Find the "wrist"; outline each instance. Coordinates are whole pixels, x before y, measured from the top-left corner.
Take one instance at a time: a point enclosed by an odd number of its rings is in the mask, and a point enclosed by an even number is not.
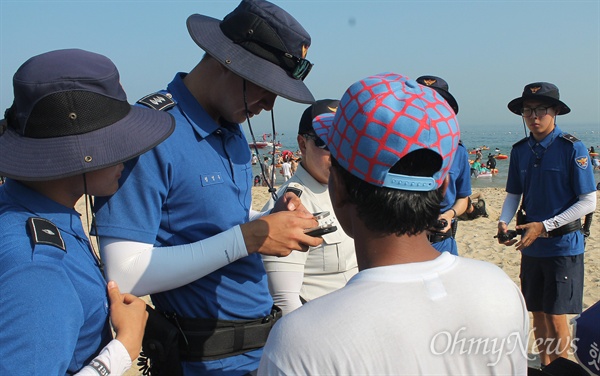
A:
[[[452,219],[456,218],[457,217],[457,213],[455,209],[453,208],[448,209],[451,210],[453,213]]]

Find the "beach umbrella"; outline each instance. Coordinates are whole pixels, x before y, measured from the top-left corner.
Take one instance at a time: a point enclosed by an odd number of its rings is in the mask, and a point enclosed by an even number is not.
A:
[[[575,356],[580,365],[593,375],[600,375],[600,300],[576,317],[572,319],[573,327],[573,336],[576,340],[575,345]]]

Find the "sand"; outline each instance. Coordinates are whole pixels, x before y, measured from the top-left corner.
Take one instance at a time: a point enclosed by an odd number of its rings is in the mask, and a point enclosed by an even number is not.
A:
[[[505,195],[504,190],[499,188],[478,188],[473,191],[483,193],[489,217],[481,217],[472,221],[460,221],[456,238],[459,252],[461,256],[490,262],[500,267],[519,286],[520,253],[513,248],[500,245],[493,237],[497,231],[497,223]],[[595,212],[591,228],[591,235],[587,241],[585,257],[585,275],[583,304],[584,310],[600,300],[600,237],[600,216]],[[252,193],[252,208],[260,210],[270,197],[266,187],[254,187]],[[85,206],[81,200],[77,207],[80,212],[85,213]],[[136,371],[132,369],[126,375],[138,375]],[[510,228],[514,228],[514,223],[511,223]]]

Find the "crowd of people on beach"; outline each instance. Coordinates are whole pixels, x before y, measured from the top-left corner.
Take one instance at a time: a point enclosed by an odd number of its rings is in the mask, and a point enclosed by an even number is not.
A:
[[[487,216],[484,197],[472,191],[470,175],[497,168],[492,153],[484,167],[481,151],[471,167],[467,148],[460,142],[459,106],[444,78],[426,74],[414,80],[392,71],[353,80],[338,99],[316,99],[304,82],[314,65],[306,58],[312,37],[287,11],[266,0],[244,0],[221,20],[195,13],[186,20],[191,39],[206,53],[188,73],[177,73],[166,87],[129,104],[117,68],[107,56],[78,49],[53,50],[32,57],[20,66],[13,77],[14,102],[5,113],[0,134],[0,175],[7,178],[0,188],[0,233],[5,243],[0,249],[0,375],[33,374],[121,375],[136,361],[146,375],[203,375],[392,374],[505,375],[552,374],[558,363],[580,373],[582,366],[567,360],[574,342],[565,315],[582,313],[584,230],[597,205],[591,150],[555,124],[556,117],[570,113],[556,86],[547,82],[529,83],[507,108],[520,117],[531,133],[512,147],[505,198],[497,227],[497,241],[521,252],[521,286],[517,286],[498,265],[463,257],[455,240],[460,221]],[[272,111],[278,96],[307,106],[299,118],[297,140],[299,156],[289,151],[270,157],[251,153],[241,125],[263,111]],[[272,199],[259,211],[250,205],[253,186],[266,184]],[[535,370],[528,366],[528,337],[532,329],[541,365]],[[84,196],[91,227],[86,229],[74,204]],[[262,175],[252,175],[252,164],[261,164]],[[276,167],[285,182],[275,188]],[[139,298],[149,294],[151,305]]]

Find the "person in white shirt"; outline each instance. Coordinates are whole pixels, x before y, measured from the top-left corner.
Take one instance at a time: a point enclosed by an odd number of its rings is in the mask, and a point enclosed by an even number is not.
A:
[[[329,169],[331,165],[329,151],[323,141],[316,135],[312,124],[315,117],[324,113],[332,113],[338,108],[339,100],[323,99],[306,108],[300,120],[297,141],[303,157],[294,175],[278,189],[277,195],[280,196],[289,189],[299,195],[304,207],[312,213],[329,212],[329,215],[322,219],[319,223],[336,225],[337,231],[322,235],[323,241],[321,245],[309,248],[308,252],[293,251],[288,257],[263,256],[263,260],[268,277],[269,288],[275,304],[281,308],[284,315],[302,306],[303,302],[311,300],[343,287],[358,270],[353,240],[345,233],[339,224],[332,207],[328,189]],[[266,211],[274,207],[275,203],[272,198],[261,210]]]
[[[518,288],[502,270],[492,264],[436,251],[428,241],[425,230],[433,226],[439,215],[441,201],[448,183],[448,174],[460,137],[457,120],[451,107],[430,88],[393,72],[369,77],[353,84],[343,96],[337,113],[318,116],[313,124],[317,135],[325,142],[331,153],[329,192],[336,216],[344,231],[354,239],[359,271],[343,288],[310,302],[279,320],[270,333],[258,371],[259,375],[325,374],[330,375],[436,374],[459,375],[525,375],[527,371],[527,339],[529,319],[523,298]]]

